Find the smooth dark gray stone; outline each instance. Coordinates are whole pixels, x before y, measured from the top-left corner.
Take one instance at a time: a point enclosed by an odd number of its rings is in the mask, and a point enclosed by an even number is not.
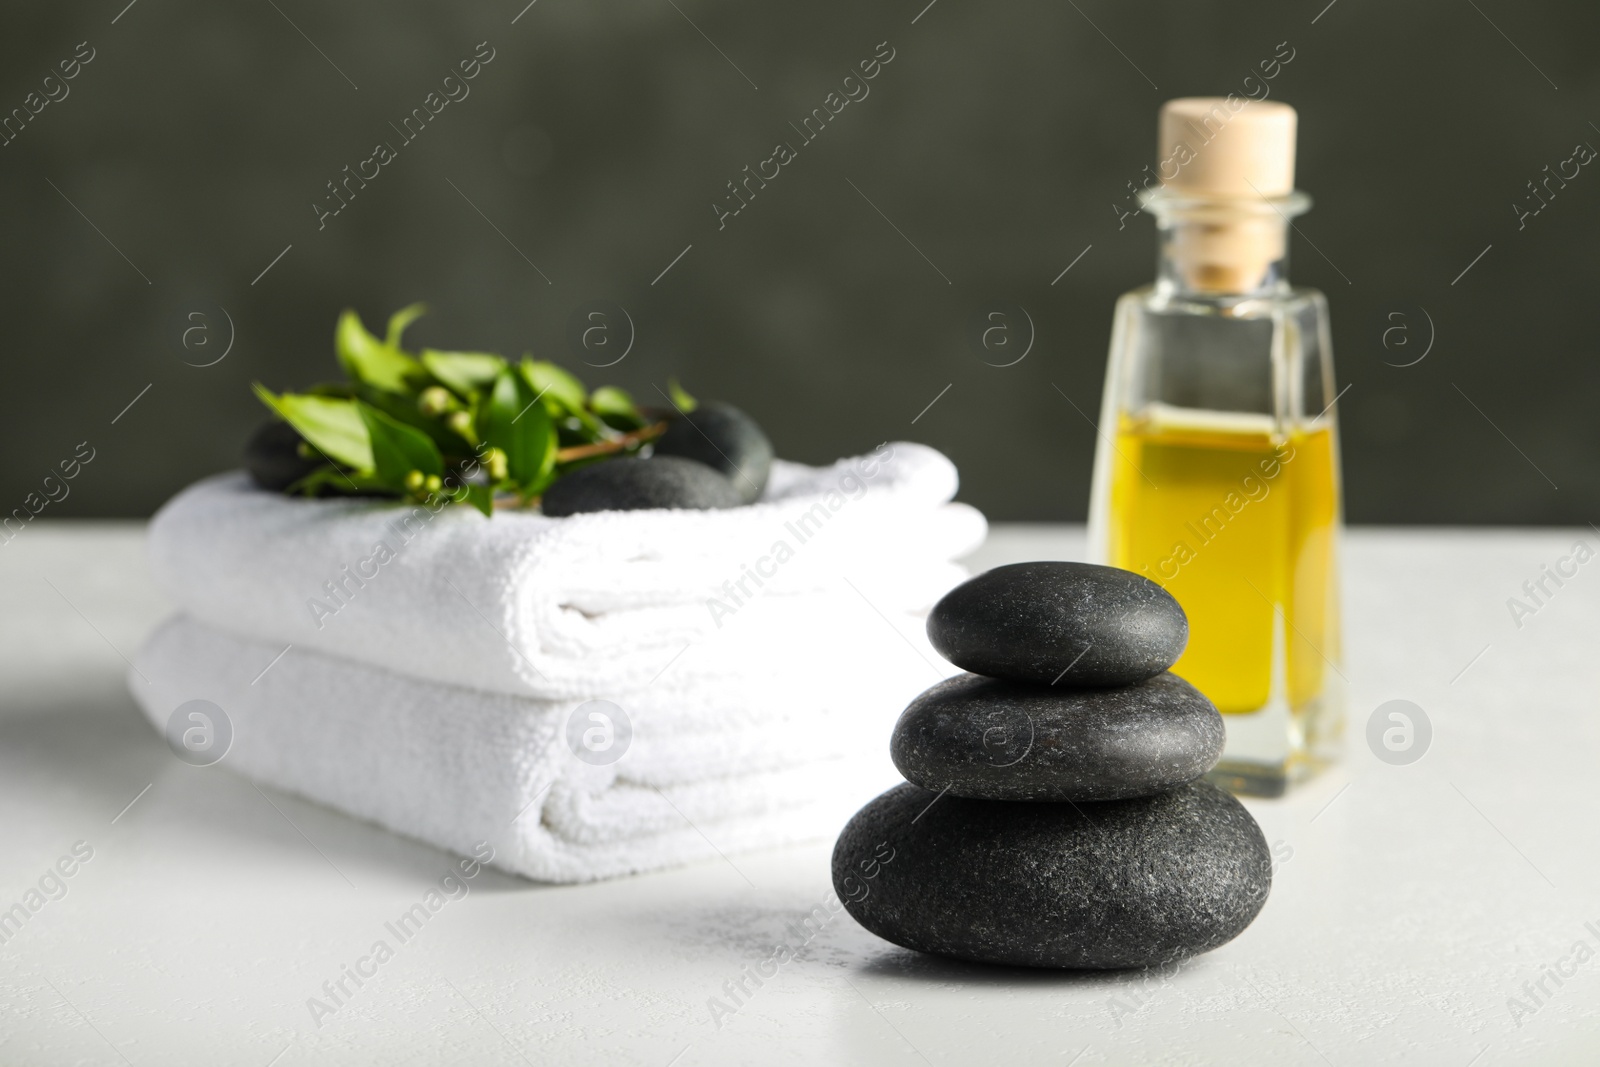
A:
[[[626,458],[605,460],[562,476],[542,495],[541,508],[544,514],[558,517],[587,512],[665,508],[688,509],[718,509],[738,506],[743,502],[727,478],[706,465],[678,457]]]
[[[725,475],[739,493],[743,503],[751,503],[759,497],[767,482],[774,453],[771,443],[757,423],[738,408],[715,400],[699,404],[693,411],[674,419],[665,433],[654,444],[654,455],[682,457],[705,464]]]
[[[1205,696],[1178,676],[1165,673],[1130,686],[1103,689],[1068,689],[967,674],[938,683],[914,700],[901,716],[891,738],[891,755],[900,772],[915,785],[961,797],[1015,801],[1098,801],[1150,795],[1198,779],[1216,763],[1223,751],[1226,731],[1220,714]]]
[[[1155,582],[1121,569],[1074,562],[1027,562],[999,567],[971,579],[947,593],[931,612],[926,629],[932,645],[949,661],[966,670],[990,676],[1068,686],[1113,686],[1133,683],[1166,671],[1180,657],[1188,638],[1187,618],[1175,599]]]
[[[877,797],[854,816],[837,841],[832,866],[834,888],[849,911],[870,932],[904,947],[971,961],[1048,968],[1109,969],[1163,965],[1215,948],[1237,936],[1256,917],[1271,888],[1271,860],[1267,843],[1253,818],[1234,798],[1203,781],[1154,796],[1096,803],[1015,803],[950,797],[905,783]]]
[[[286,422],[274,420],[263,423],[248,439],[243,452],[244,466],[254,483],[261,488],[281,492],[325,462],[314,454],[310,459],[300,455],[298,450],[302,440],[300,434]]]

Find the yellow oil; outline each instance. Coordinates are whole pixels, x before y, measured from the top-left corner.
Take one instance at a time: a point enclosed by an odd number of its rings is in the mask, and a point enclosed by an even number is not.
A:
[[[1123,416],[1116,433],[1107,530],[1111,564],[1149,576],[1172,593],[1188,614],[1191,633],[1188,648],[1172,670],[1202,690],[1223,713],[1255,713],[1275,698],[1286,699],[1292,712],[1313,706],[1340,660],[1335,535],[1340,510],[1336,449],[1331,426],[1275,434],[1270,418],[1244,415],[1212,415],[1155,409],[1140,416]]]

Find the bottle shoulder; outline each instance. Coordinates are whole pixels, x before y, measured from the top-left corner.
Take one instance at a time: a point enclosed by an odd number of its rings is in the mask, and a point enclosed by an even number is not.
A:
[[[1321,291],[1310,287],[1290,286],[1267,292],[1242,295],[1187,292],[1158,282],[1139,287],[1124,294],[1118,301],[1118,311],[1160,316],[1193,316],[1235,319],[1262,319],[1285,316],[1301,317],[1309,315],[1325,319],[1328,313],[1327,299]]]

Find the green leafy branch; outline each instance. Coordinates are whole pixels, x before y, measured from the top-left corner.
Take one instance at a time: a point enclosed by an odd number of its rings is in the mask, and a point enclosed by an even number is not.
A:
[[[391,315],[383,339],[369,332],[353,309],[342,312],[335,331],[335,349],[348,381],[315,386],[303,393],[273,393],[257,382],[255,394],[301,436],[301,456],[320,461],[288,489],[309,494],[360,493],[432,502],[442,496],[490,515],[495,507],[533,504],[554,481],[575,467],[637,452],[668,429],[666,421],[637,406],[627,392],[611,385],[588,391],[576,377],[555,364],[526,357],[516,364],[497,354],[424,349],[414,355],[402,347],[403,333],[426,309],[416,303]],[[672,400],[681,410],[692,410],[696,401],[673,382]]]

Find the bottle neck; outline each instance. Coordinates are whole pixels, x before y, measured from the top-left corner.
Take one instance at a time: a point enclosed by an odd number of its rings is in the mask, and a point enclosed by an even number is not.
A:
[[[1156,190],[1145,199],[1145,205],[1156,216],[1160,240],[1157,288],[1167,294],[1211,297],[1254,296],[1284,292],[1288,287],[1288,256],[1290,220],[1309,208],[1309,197],[1299,191],[1282,198],[1246,200],[1176,196],[1165,190]]]

